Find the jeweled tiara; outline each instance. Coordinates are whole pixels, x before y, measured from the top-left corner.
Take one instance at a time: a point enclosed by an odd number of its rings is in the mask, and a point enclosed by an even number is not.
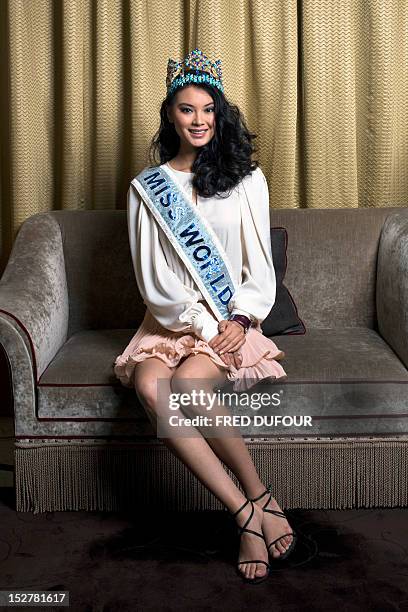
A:
[[[168,63],[166,80],[167,96],[179,87],[187,83],[195,83],[206,82],[224,92],[222,80],[221,60],[219,59],[213,62],[200,50],[196,48],[189,53],[183,60],[179,62],[169,58]]]

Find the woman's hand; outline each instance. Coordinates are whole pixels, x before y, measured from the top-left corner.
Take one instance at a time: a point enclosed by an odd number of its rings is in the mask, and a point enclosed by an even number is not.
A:
[[[238,322],[227,320],[223,320],[218,323],[219,334],[213,338],[211,340],[208,344],[213,350],[221,356],[226,353],[234,353],[244,345],[246,339],[243,327]]]
[[[228,367],[232,364],[234,365],[236,369],[240,369],[242,362],[242,356],[239,350],[232,353],[223,353],[220,357]]]

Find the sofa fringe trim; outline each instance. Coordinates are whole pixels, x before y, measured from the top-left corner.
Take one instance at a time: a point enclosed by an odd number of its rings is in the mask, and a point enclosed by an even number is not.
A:
[[[16,510],[20,512],[41,512],[83,510],[90,511],[118,511],[125,508],[157,508],[180,511],[193,510],[220,510],[224,507],[164,445],[153,444],[128,448],[98,446],[62,445],[28,448],[15,448],[15,470]],[[408,441],[400,441],[316,442],[312,445],[304,442],[246,443],[265,486],[271,484],[273,494],[283,508],[330,509],[408,506]],[[233,481],[238,484],[236,477],[226,468]]]

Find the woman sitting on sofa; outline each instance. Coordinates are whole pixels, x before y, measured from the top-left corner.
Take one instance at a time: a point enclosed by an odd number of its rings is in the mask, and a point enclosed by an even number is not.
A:
[[[161,106],[161,125],[151,147],[159,152],[160,164],[146,167],[131,183],[128,195],[128,220],[131,250],[137,283],[147,308],[143,322],[121,355],[115,360],[115,374],[125,386],[133,386],[157,433],[158,419],[167,413],[170,394],[190,393],[198,387],[210,394],[230,380],[236,391],[244,390],[263,379],[278,380],[287,377],[278,360],[284,356],[273,341],[263,336],[260,325],[273,307],[276,289],[269,230],[269,199],[266,179],[256,162],[251,161],[253,134],[249,133],[239,109],[228,102],[223,93],[220,62],[212,62],[197,48],[180,63],[169,59],[166,83],[167,95]],[[190,427],[188,436],[166,430],[162,441],[228,509],[235,518],[241,538],[238,569],[244,580],[257,584],[266,579],[273,561],[287,556],[294,548],[296,537],[277,502],[262,483],[241,434],[227,435],[225,429],[219,436],[212,428]],[[241,491],[227,475],[221,460],[234,472],[245,493]],[[218,414],[227,414],[226,408],[217,404]]]

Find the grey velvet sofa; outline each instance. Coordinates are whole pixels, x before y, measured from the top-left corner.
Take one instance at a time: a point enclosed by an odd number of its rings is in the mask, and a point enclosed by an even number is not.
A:
[[[22,224],[0,283],[0,339],[9,360],[14,402],[16,507],[18,511],[112,510],[139,505],[164,509],[218,509],[222,506],[155,436],[133,389],[123,387],[113,373],[114,358],[123,351],[143,317],[144,307],[137,290],[128,243],[126,211],[55,211],[33,215]],[[275,414],[312,415],[313,427],[277,426],[266,430],[252,429],[244,436],[265,483],[271,483],[276,497],[284,507],[337,508],[408,505],[408,208],[381,208],[377,209],[280,209],[271,211],[271,225],[288,229],[287,271],[285,280],[307,330],[304,335],[287,335],[271,337],[286,355],[282,363],[289,378],[276,386],[286,397]]]

